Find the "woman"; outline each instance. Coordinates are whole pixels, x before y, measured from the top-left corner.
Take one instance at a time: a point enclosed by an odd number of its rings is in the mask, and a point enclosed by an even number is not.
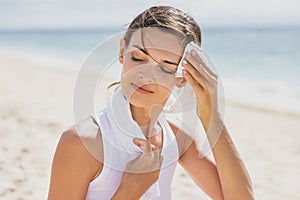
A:
[[[176,163],[179,162],[199,187],[213,199],[253,199],[252,183],[242,160],[218,111],[217,94],[218,77],[207,65],[196,51],[192,51],[182,58],[182,76],[177,76],[176,72],[186,44],[191,41],[201,45],[201,33],[198,25],[193,18],[179,10],[168,6],[158,6],[147,9],[133,20],[120,43],[119,61],[123,66],[121,86],[106,107],[95,117],[90,120],[96,131],[95,137],[83,137],[78,128],[74,127],[64,132],[57,147],[53,162],[48,200],[70,199],[74,200],[78,199],[171,199],[170,187]],[[174,87],[182,88],[189,84],[194,92],[197,101],[196,106],[196,113],[204,128],[212,148],[215,164],[205,157],[199,158],[200,152],[192,138],[179,127],[167,120],[159,118],[171,94]],[[172,145],[173,138],[176,138],[176,146]],[[134,143],[134,147],[130,146],[130,139]],[[118,105],[118,113],[114,113]],[[126,134],[119,134],[125,130]],[[142,149],[142,153],[137,152]]]

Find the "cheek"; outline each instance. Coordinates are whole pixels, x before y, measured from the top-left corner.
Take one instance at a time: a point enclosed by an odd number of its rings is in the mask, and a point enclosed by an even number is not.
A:
[[[159,85],[157,86],[158,88],[158,96],[157,98],[160,102],[165,103],[169,97],[172,92],[173,88],[174,87],[169,86],[169,87]]]
[[[125,86],[126,88],[129,87],[131,82],[135,82],[137,80],[137,76],[135,72],[134,74],[132,70],[130,70],[132,69],[124,66],[122,71],[121,78],[121,84]]]
[[[168,93],[172,93],[172,89],[173,90],[176,83],[174,80],[175,79],[169,78],[168,79],[164,79],[157,83],[159,86],[161,92],[165,94]]]
[[[122,71],[122,75],[126,73],[131,70],[137,66],[137,63],[134,63],[129,56],[125,56],[124,58]]]

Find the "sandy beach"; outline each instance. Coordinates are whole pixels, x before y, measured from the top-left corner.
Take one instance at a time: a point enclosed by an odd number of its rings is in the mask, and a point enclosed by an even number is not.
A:
[[[72,107],[72,95],[77,73],[75,71],[53,68],[34,59],[19,55],[0,55],[0,116],[1,120],[0,127],[0,199],[13,200],[22,199],[35,200],[46,199],[48,190],[51,164],[54,152],[61,133],[74,123]],[[255,108],[228,101],[226,109],[226,119],[227,125],[251,175],[254,185],[256,198],[264,200],[288,199],[293,200],[300,199],[300,192],[296,177],[300,177],[300,148],[299,144],[300,138],[300,116],[260,109]],[[173,196],[175,200],[184,199],[208,199],[183,171],[178,165],[173,184]]]

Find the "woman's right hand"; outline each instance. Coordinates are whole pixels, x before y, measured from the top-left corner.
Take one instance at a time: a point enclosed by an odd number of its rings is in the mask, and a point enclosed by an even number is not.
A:
[[[143,151],[140,156],[135,159],[128,162],[125,170],[122,177],[120,185],[117,191],[113,197],[112,200],[119,199],[138,199],[157,181],[159,177],[160,169],[163,159],[163,158],[160,154],[159,148],[151,144],[150,140],[134,139],[133,143],[138,146],[142,147]]]

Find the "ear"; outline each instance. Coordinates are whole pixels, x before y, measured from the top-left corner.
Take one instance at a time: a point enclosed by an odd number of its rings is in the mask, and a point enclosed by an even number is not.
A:
[[[185,86],[185,85],[187,82],[185,78],[183,77],[179,78],[177,78],[176,83],[176,87],[181,88],[184,86]]]
[[[124,54],[125,44],[125,40],[126,39],[122,38],[120,40],[120,46],[119,57],[119,61],[122,65],[123,64]]]

